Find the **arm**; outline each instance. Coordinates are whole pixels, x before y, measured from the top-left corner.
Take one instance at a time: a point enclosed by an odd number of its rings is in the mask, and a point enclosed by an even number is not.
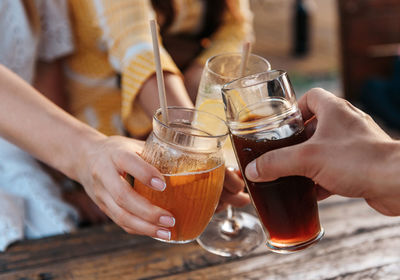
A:
[[[135,113],[132,109],[135,102],[139,103],[150,119],[159,106],[157,87],[155,77],[155,68],[151,36],[149,24],[149,20],[154,12],[151,7],[150,1],[136,0],[125,1],[117,0],[113,1],[103,0],[98,0],[95,6],[100,28],[109,52],[109,59],[115,70],[122,74],[122,117],[125,124],[129,129],[127,122],[129,115]],[[167,97],[168,104],[189,107],[193,106],[186,92],[180,72],[167,52],[161,47],[161,63],[164,71]],[[135,131],[129,131],[134,135],[136,135]]]
[[[392,139],[369,116],[346,101],[320,89],[313,89],[304,95],[299,101],[299,105],[306,123],[306,128],[312,135],[310,139],[301,144],[272,151],[261,156],[246,167],[246,176],[253,181],[269,181],[284,176],[299,175],[311,178],[320,186],[319,191],[320,196],[326,197],[330,194],[338,194],[343,196],[365,198],[368,204],[378,211],[386,215],[400,215],[400,180],[398,176],[400,169],[400,142]]]
[[[166,227],[171,226],[173,221],[169,212],[150,204],[147,200],[138,195],[121,174],[129,173],[145,184],[155,189],[162,190],[165,185],[163,178],[157,169],[142,160],[138,154],[142,148],[142,142],[118,136],[112,137],[107,137],[94,129],[80,122],[56,106],[14,74],[0,65],[0,132],[1,136],[21,147],[39,159],[62,172],[69,177],[80,182],[88,194],[107,215],[128,232],[168,238],[168,231]]]

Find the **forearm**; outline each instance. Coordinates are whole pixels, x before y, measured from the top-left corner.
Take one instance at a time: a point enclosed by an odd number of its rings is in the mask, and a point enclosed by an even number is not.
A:
[[[168,72],[164,72],[164,79],[166,92],[167,102],[168,106],[172,106],[193,107],[193,104],[190,99],[185,88],[183,81],[178,75]],[[138,102],[143,108],[147,115],[151,118],[156,110],[160,107],[159,103],[159,99],[156,78],[155,74],[146,81],[139,92],[138,97]]]
[[[0,135],[19,146],[39,159],[62,172],[73,179],[77,179],[80,161],[80,157],[91,142],[104,137],[102,134],[80,122],[56,106],[14,74],[1,65],[0,68]]]
[[[385,215],[396,216],[400,215],[400,161],[400,141],[395,141],[395,140],[389,143],[380,144],[380,148],[381,154],[380,153],[381,162],[370,162],[373,170],[366,176],[369,176],[374,190],[369,194],[366,197],[367,202],[373,207]]]

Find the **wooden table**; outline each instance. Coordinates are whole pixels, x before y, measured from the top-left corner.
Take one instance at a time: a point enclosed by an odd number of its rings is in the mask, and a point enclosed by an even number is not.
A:
[[[24,241],[13,245],[4,253],[0,254],[0,279],[40,280],[61,279],[188,279],[323,279],[400,279],[400,218],[386,217],[369,208],[363,200],[338,198],[336,197],[320,203],[320,217],[327,234],[320,243],[302,252],[288,255],[281,255],[270,252],[263,245],[247,257],[229,259],[213,255],[201,249],[197,243],[182,245],[169,245],[145,237],[128,235],[114,225],[108,225],[83,229],[76,233],[63,235],[31,241]]]

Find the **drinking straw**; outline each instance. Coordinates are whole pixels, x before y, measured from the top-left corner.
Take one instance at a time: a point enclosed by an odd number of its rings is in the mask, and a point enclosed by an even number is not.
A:
[[[251,51],[251,43],[247,41],[248,42],[244,42],[242,48],[241,64],[240,67],[240,77],[243,77],[245,74],[246,69],[248,61],[249,56]]]
[[[157,30],[157,24],[155,19],[151,19],[150,21],[150,25],[152,37],[153,50],[154,54],[154,58],[156,66],[156,75],[158,90],[160,105],[162,113],[162,119],[165,124],[169,124],[169,119],[167,109],[167,103],[166,98],[165,87],[162,70],[161,66],[160,53],[158,37]]]

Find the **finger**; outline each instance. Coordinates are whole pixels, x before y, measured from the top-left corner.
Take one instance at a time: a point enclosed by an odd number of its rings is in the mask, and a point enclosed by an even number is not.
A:
[[[237,173],[238,171],[236,170],[227,168],[225,171],[224,189],[227,191],[228,191],[233,194],[237,194],[238,193],[244,189],[244,182],[239,176]]]
[[[319,185],[316,185],[316,191],[317,199],[319,200],[323,200],[327,198],[333,194]]]
[[[107,186],[107,190],[110,195],[118,206],[135,215],[153,224],[161,223],[164,226],[173,226],[175,221],[172,214],[166,210],[152,204],[145,198],[138,194],[124,178],[114,171],[109,174],[104,178],[103,177],[104,186]]]
[[[137,150],[137,146],[135,148],[124,150],[117,153],[113,155],[113,160],[116,164],[120,171],[130,174],[143,183],[148,186],[156,190],[162,191],[166,188],[166,184],[164,178],[160,172],[155,167],[148,163],[143,159],[136,153],[133,151]],[[126,141],[133,141],[134,140],[128,139]],[[132,145],[136,145],[136,143],[132,142]]]
[[[317,126],[318,121],[315,116],[313,116],[304,124],[305,128],[305,132],[306,136],[307,139],[311,138],[314,134]]]
[[[245,170],[245,174],[247,179],[254,182],[262,182],[275,180],[280,177],[296,175],[312,178],[315,173],[316,175],[316,170],[313,169],[314,165],[312,164],[314,160],[313,158],[319,154],[318,150],[318,146],[311,143],[303,143],[300,145],[295,145],[267,152],[248,164]]]
[[[226,209],[229,204],[230,203],[225,203],[220,201],[219,205],[218,206],[215,211],[217,213],[218,213]]]
[[[137,234],[150,236],[168,240],[171,238],[171,234],[169,230],[156,224],[149,223],[149,222],[144,220],[139,217],[128,212],[124,209],[117,205],[114,201],[111,196],[104,197],[104,202],[107,208],[108,215],[114,222],[120,226],[127,232],[131,234]]]
[[[230,193],[229,191],[223,190],[223,191],[221,194],[220,201],[223,203],[231,204],[232,206],[237,207],[242,207],[250,203],[250,199],[248,195],[242,192],[235,194]]]
[[[303,119],[306,121],[313,117],[315,115],[319,116],[319,112],[325,108],[325,104],[335,97],[332,93],[320,88],[315,88],[310,90],[299,99],[298,104],[300,110],[302,114]]]

